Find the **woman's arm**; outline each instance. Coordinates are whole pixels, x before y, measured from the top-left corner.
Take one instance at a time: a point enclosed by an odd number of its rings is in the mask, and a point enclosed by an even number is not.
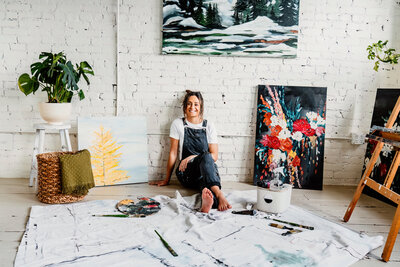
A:
[[[177,158],[178,150],[179,140],[172,138],[170,138],[170,147],[169,156],[167,164],[166,176],[164,180],[151,182],[148,184],[153,185],[164,186],[169,184],[173,169]]]
[[[209,144],[209,151],[215,163],[218,159],[218,144],[212,143],[214,144]]]

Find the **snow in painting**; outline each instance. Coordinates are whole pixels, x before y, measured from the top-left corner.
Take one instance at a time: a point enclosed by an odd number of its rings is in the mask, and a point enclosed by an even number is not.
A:
[[[278,57],[289,58],[296,57],[298,33],[298,20],[299,0],[163,0],[163,43],[162,54],[218,55],[235,56],[268,57]]]

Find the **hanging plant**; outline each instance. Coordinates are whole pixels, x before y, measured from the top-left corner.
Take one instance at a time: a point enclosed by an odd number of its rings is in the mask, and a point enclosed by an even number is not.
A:
[[[379,66],[380,62],[394,64],[398,64],[398,59],[400,55],[395,53],[395,49],[386,47],[388,40],[384,41],[384,42],[380,40],[378,42],[368,46],[367,50],[369,54],[368,55],[368,59],[373,60],[377,60],[375,61],[374,70],[378,71]]]

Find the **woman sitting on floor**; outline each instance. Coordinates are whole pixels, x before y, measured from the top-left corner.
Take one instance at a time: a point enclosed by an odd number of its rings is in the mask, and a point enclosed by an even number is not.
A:
[[[202,194],[202,201],[201,212],[208,213],[212,207],[222,211],[232,208],[221,191],[221,186],[220,179],[217,167],[215,163],[218,157],[217,133],[213,124],[203,119],[204,104],[202,96],[200,92],[194,92],[187,90],[183,103],[183,108],[184,118],[177,118],[172,122],[170,130],[170,143],[171,143],[167,168],[166,177],[163,181],[150,182],[150,184],[161,186],[168,185],[178,154],[178,146],[179,148],[179,157],[180,161],[176,170],[177,177],[181,184],[186,187],[200,190]]]

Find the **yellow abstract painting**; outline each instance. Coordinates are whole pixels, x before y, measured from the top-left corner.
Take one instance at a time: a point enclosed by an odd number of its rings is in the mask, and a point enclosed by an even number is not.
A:
[[[129,179],[128,172],[120,169],[120,159],[122,155],[119,151],[122,146],[123,145],[119,145],[113,137],[110,130],[105,129],[101,124],[99,129],[94,132],[95,137],[94,140],[94,144],[90,147],[92,164],[94,177],[96,185],[113,185],[119,182]]]
[[[92,167],[96,186],[119,185],[137,183],[143,183],[148,181],[148,158],[147,143],[148,145],[147,134],[146,117],[142,116],[132,116],[128,117],[78,117],[78,146],[79,150],[88,149],[91,154]]]

